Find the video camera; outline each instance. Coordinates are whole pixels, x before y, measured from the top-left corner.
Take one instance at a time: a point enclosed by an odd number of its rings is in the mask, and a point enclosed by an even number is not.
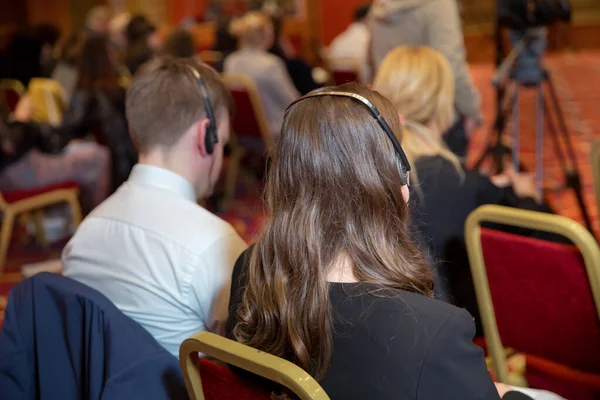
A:
[[[509,28],[518,31],[524,31],[530,28],[535,27],[546,26],[558,21],[570,22],[571,18],[571,6],[569,0],[498,0],[498,21],[500,26]]]

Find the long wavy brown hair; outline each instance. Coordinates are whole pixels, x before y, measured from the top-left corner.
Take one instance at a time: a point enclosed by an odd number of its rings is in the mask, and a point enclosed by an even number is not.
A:
[[[285,116],[280,137],[273,151],[265,191],[268,221],[250,256],[247,285],[237,312],[238,323],[234,329],[235,339],[252,347],[289,360],[300,366],[318,380],[324,377],[331,361],[333,334],[327,275],[341,257],[350,261],[356,281],[375,284],[382,289],[398,289],[433,296],[433,282],[431,273],[409,232],[408,207],[402,195],[395,153],[390,141],[366,107],[349,98],[323,96],[304,100],[294,105]],[[379,110],[401,141],[401,127],[397,111],[391,103],[378,93],[357,84],[349,84],[327,89],[356,93],[370,100]],[[381,295],[389,296],[390,290],[380,290]]]

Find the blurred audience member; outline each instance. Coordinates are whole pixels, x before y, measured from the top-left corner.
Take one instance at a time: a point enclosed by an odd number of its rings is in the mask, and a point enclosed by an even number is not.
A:
[[[94,7],[87,12],[85,24],[86,33],[91,36],[100,35],[104,35],[108,34],[109,24],[113,15],[113,13],[110,7],[102,5]]]
[[[34,27],[36,34],[40,40],[42,45],[40,60],[42,67],[42,75],[46,77],[51,77],[57,62],[56,51],[56,45],[60,38],[61,32],[59,28],[52,24],[40,24]]]
[[[78,81],[69,108],[64,115],[62,124],[60,129],[65,137],[72,139],[84,138],[91,133],[95,135],[98,140],[110,149],[112,162],[112,184],[113,190],[126,180],[131,169],[137,160],[137,154],[129,136],[125,116],[125,90],[119,85],[119,76],[114,62],[109,55],[109,44],[106,37],[95,36],[88,39],[83,46],[77,68]]]
[[[404,120],[404,136],[402,144],[412,162],[411,182],[416,189],[414,199],[418,211],[415,215],[415,223],[424,237],[429,239],[429,246],[438,264],[440,293],[459,306],[467,308],[473,315],[479,315],[472,283],[464,239],[464,223],[468,215],[480,205],[489,204],[499,204],[541,211],[550,211],[542,202],[538,195],[531,175],[519,174],[510,171],[504,175],[490,177],[464,167],[458,157],[449,150],[442,139],[443,132],[452,124],[454,108],[454,78],[450,64],[440,52],[424,46],[417,47],[403,46],[390,52],[384,59],[374,81],[374,88],[392,102]]]
[[[363,5],[356,9],[354,16],[354,20],[345,31],[338,35],[331,43],[328,50],[328,58],[335,60],[350,60],[355,62],[361,68],[361,81],[365,83],[370,82],[371,77],[368,50],[369,52],[370,38],[369,29],[367,25],[367,17],[370,9],[370,5]]]
[[[0,165],[0,191],[23,190],[30,190],[52,185],[74,181],[79,185],[81,192],[81,201],[84,212],[88,212],[108,196],[110,176],[109,172],[110,158],[108,150],[94,143],[71,143],[58,131],[49,126],[39,126],[31,123],[32,106],[27,96],[20,101],[11,121],[0,121],[0,142],[2,155]]]
[[[468,145],[468,140],[477,125],[482,123],[480,96],[472,81],[466,59],[466,54],[457,0],[375,0],[371,8],[370,26],[372,37],[372,55],[377,69],[388,52],[400,45],[425,45],[440,51],[449,61],[453,71],[455,82],[455,106],[458,113],[445,136],[446,141],[453,152],[461,157],[465,156]]]
[[[83,32],[74,32],[68,36],[62,43],[56,65],[53,71],[51,78],[60,83],[64,91],[66,98],[69,102],[73,93],[78,79],[77,70],[77,66],[85,38]]]
[[[223,57],[222,62],[215,63],[214,67],[219,72],[223,72],[223,68],[224,60],[232,53],[237,50],[238,44],[238,38],[232,34],[230,30],[230,24],[233,18],[226,16],[220,16],[217,22],[217,28],[215,34],[215,41],[212,50],[222,53]]]
[[[109,23],[109,34],[111,42],[120,56],[123,56],[127,47],[127,37],[126,30],[131,20],[131,14],[127,12],[123,12],[118,14],[111,19]]]
[[[24,27],[17,30],[12,37],[6,50],[5,59],[6,66],[4,66],[6,72],[4,78],[19,80],[26,88],[32,78],[44,77],[44,73],[41,62],[42,58],[42,51],[43,43],[36,31],[32,28],[28,27]]]
[[[152,58],[157,50],[161,47],[160,38],[155,26],[144,16],[140,15],[135,15],[131,20],[127,26],[126,30],[127,42],[127,47],[125,57],[125,64],[133,76],[139,67]]]
[[[186,29],[177,29],[168,37],[164,44],[162,49],[165,54],[178,58],[193,58],[196,54],[196,48],[194,38],[190,32]]]
[[[247,75],[255,81],[267,116],[271,134],[277,136],[280,130],[286,107],[300,95],[293,84],[282,60],[266,51],[273,45],[273,27],[270,17],[260,12],[253,11],[231,22],[232,33],[239,38],[240,49],[225,59],[224,70],[228,73]]]
[[[400,174],[408,174],[398,153],[367,106],[356,99],[328,95],[305,99],[291,106],[283,123],[282,134],[274,151],[266,183],[266,203],[269,220],[256,244],[239,259],[234,267],[227,335],[251,347],[289,360],[313,376],[332,399],[422,399],[498,400],[499,395],[486,366],[482,349],[473,344],[474,324],[469,312],[432,299],[434,286],[432,276],[409,229],[408,185],[402,183]],[[356,83],[325,89],[360,96],[376,107],[398,141],[402,140],[398,113],[392,104],[381,95]],[[265,381],[271,390],[281,392],[271,381]]]
[[[296,88],[301,94],[305,94],[319,87],[313,78],[313,68],[306,62],[297,56],[293,47],[284,34],[284,20],[283,16],[274,16],[272,21],[274,32],[274,39],[273,44],[269,50],[270,53],[275,55],[282,59],[285,63],[286,68]]]
[[[133,139],[140,153],[140,163],[135,166],[129,179],[119,190],[85,219],[63,252],[64,274],[94,288],[109,298],[119,309],[145,327],[176,358],[182,341],[197,332],[207,330],[222,334],[227,314],[227,305],[233,263],[247,246],[230,225],[197,204],[197,198],[204,199],[211,194],[220,175],[224,148],[229,138],[230,96],[216,72],[204,64],[199,65],[188,59],[157,57],[141,68],[128,89],[127,100],[127,114]],[[193,70],[202,77],[215,120],[210,120],[204,105],[203,92]]]

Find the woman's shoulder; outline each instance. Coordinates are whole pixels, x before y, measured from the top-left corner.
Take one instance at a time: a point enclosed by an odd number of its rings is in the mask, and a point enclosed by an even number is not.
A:
[[[398,334],[398,327],[402,325],[402,333],[420,339],[427,338],[426,342],[431,341],[441,331],[445,330],[447,325],[452,325],[464,334],[474,334],[474,324],[472,316],[465,310],[444,302],[415,293],[393,289],[379,289],[366,284],[351,284],[356,285],[354,289],[350,289],[344,284],[332,284],[331,296],[334,307],[345,318],[352,320],[358,316],[362,321],[358,322],[378,327],[380,335],[393,337]]]

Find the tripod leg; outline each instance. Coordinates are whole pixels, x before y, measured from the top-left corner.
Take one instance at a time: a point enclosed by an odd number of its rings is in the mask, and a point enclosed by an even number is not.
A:
[[[545,71],[545,80],[548,86],[549,91],[553,107],[556,112],[559,125],[565,143],[567,154],[570,159],[570,167],[566,165],[565,157],[561,150],[560,156],[565,176],[565,186],[572,189],[575,195],[586,228],[591,232],[592,226],[590,217],[586,207],[582,191],[582,187],[580,173],[577,164],[577,160],[569,133],[565,121],[564,115],[558,99],[552,79],[548,71]],[[557,149],[560,147],[559,141],[552,123],[549,124],[552,125],[551,133],[553,134]],[[546,104],[547,112],[550,112],[550,109]],[[549,122],[551,117],[547,115]]]
[[[541,84],[536,87],[537,94],[536,109],[536,135],[535,146],[536,150],[535,175],[535,181],[538,192],[541,196],[543,189],[543,170],[544,130],[544,94],[542,85]]]
[[[553,119],[549,111],[548,104],[547,100],[544,97],[544,115],[550,136],[554,146],[555,154],[562,169],[566,177],[568,170],[568,168],[566,163],[565,154],[561,145],[560,142]]]
[[[564,139],[569,157],[574,166],[576,163],[576,156],[573,147],[571,139],[569,135],[564,116],[555,88],[555,87],[549,72],[546,70],[545,76],[545,80],[547,84],[549,91],[554,110],[556,111],[558,122],[559,127],[564,138]]]
[[[520,87],[517,82],[515,89],[512,99],[512,131],[513,136],[512,151],[512,163],[514,171],[519,172],[520,170],[520,160],[519,162],[520,153],[520,95],[519,91]]]

